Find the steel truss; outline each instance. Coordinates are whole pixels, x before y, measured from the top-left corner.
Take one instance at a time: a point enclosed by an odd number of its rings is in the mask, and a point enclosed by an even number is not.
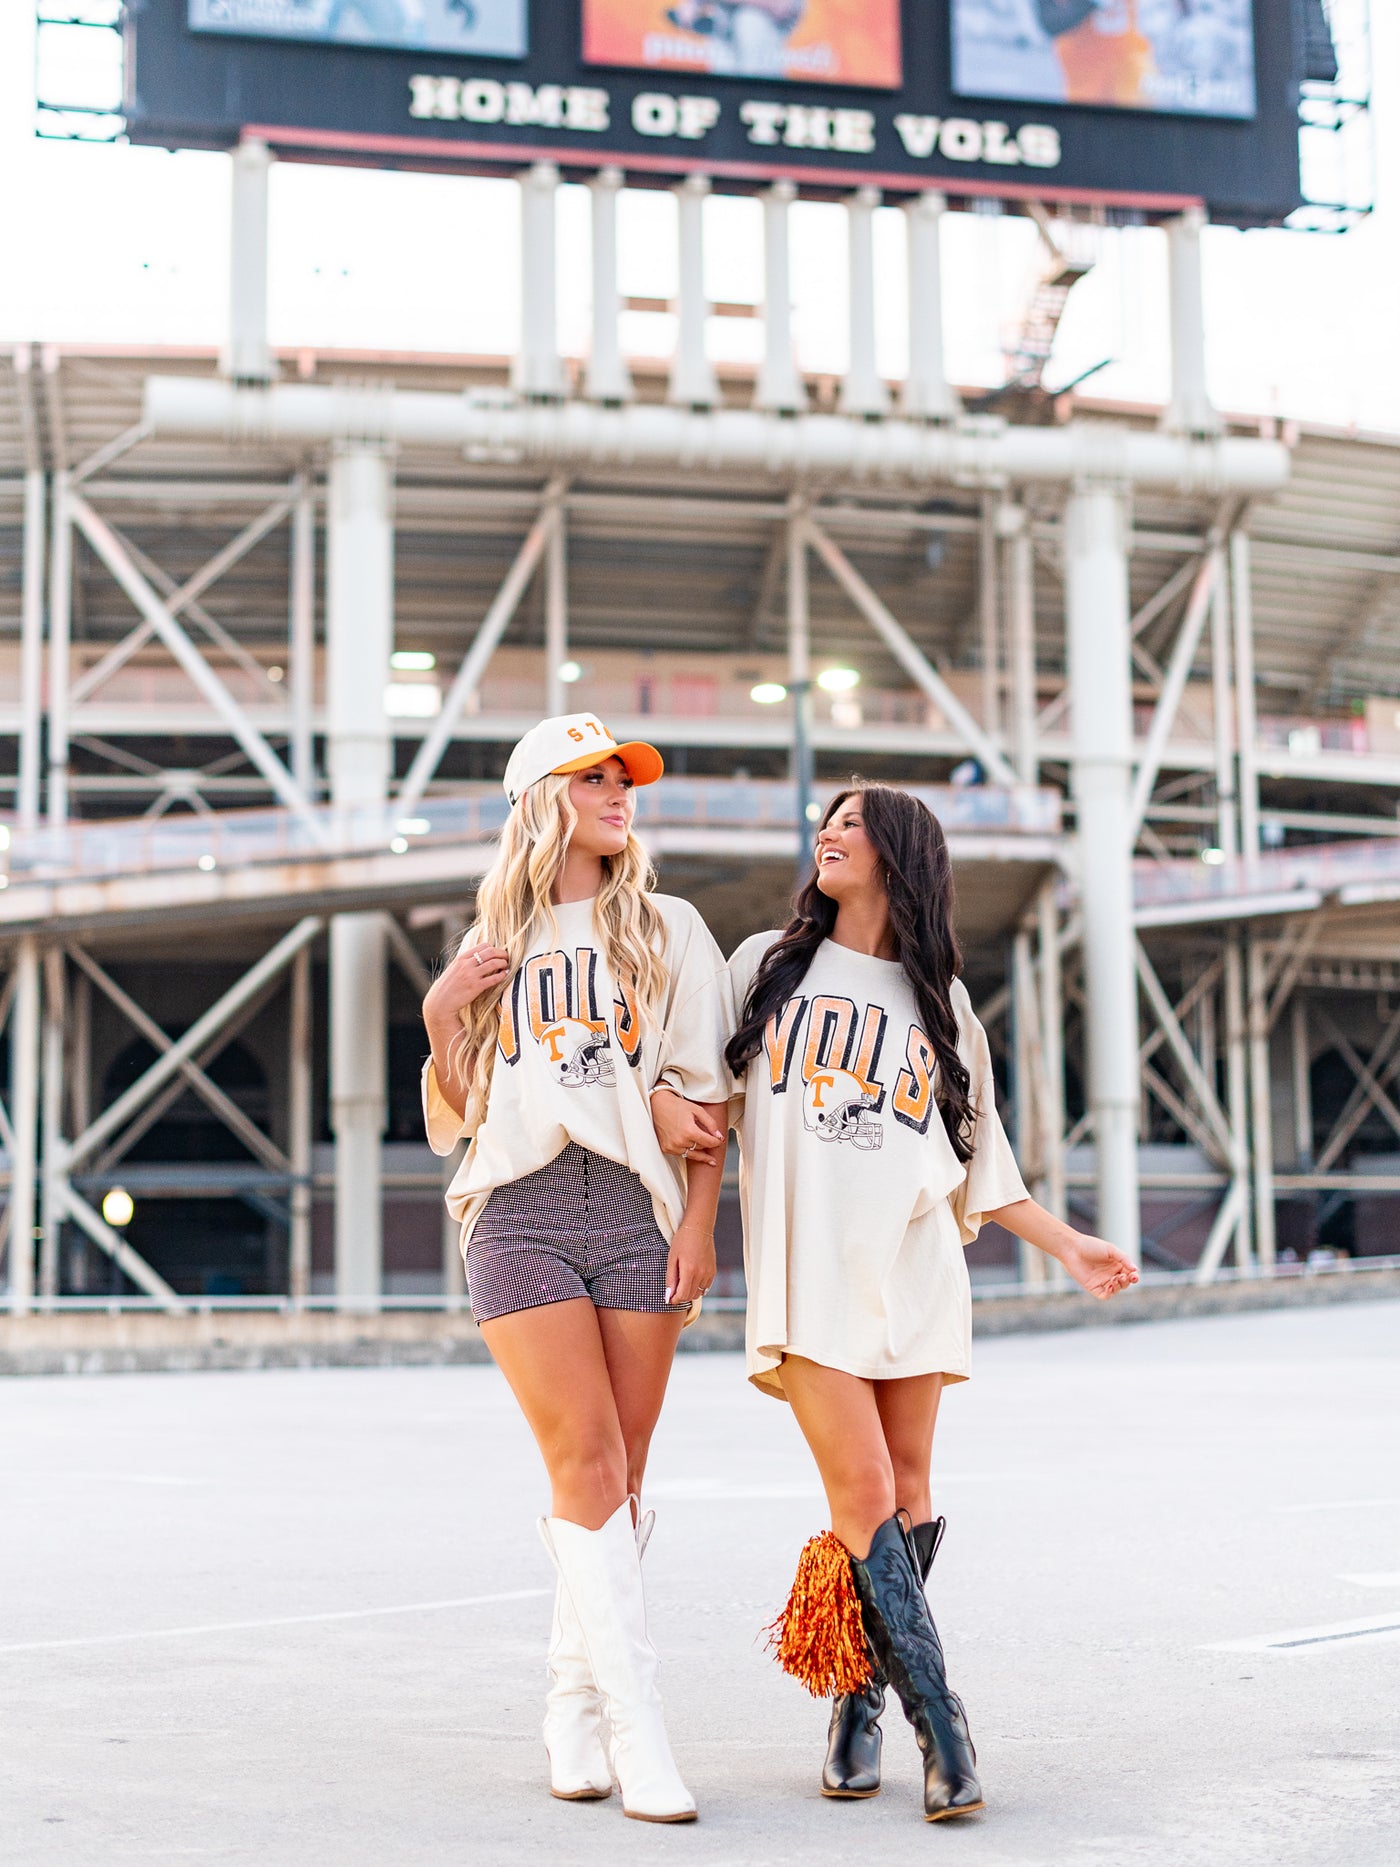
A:
[[[615,727],[724,757],[781,756],[798,788],[797,830],[818,760],[913,759],[926,777],[970,759],[992,794],[1063,788],[1072,837],[991,841],[1011,883],[973,963],[1007,1071],[1011,1113],[1026,1175],[1051,1209],[1082,1212],[1090,1188],[1098,1226],[1136,1250],[1140,1190],[1212,1201],[1195,1275],[1272,1268],[1276,1198],[1356,1190],[1343,1156],[1369,1115],[1399,1132],[1400,1013],[1370,1041],[1336,990],[1389,990],[1400,957],[1362,923],[1394,879],[1383,855],[1361,880],[1283,898],[1271,878],[1265,832],[1362,830],[1381,819],[1261,801],[1261,779],[1276,777],[1256,719],[1254,560],[1285,563],[1293,543],[1258,534],[1257,515],[1287,470],[1280,447],[1227,432],[1203,397],[1195,224],[1172,231],[1177,394],[1161,433],[1127,421],[1020,429],[962,417],[937,343],[937,199],[909,209],[912,364],[896,413],[874,367],[866,200],[853,200],[853,355],[840,415],[811,417],[777,286],[751,411],[727,407],[704,357],[702,199],[691,187],[683,207],[679,353],[662,401],[647,403],[616,342],[615,241],[595,239],[593,400],[570,400],[544,293],[534,290],[513,396],[317,382],[279,385],[256,294],[235,295],[224,382],[152,376],[140,415],[81,451],[56,351],[16,353],[23,575],[11,885],[0,903],[12,1076],[0,1134],[9,1155],[10,1305],[58,1296],[63,1226],[75,1226],[160,1304],[185,1302],[96,1209],[131,1148],[178,1096],[193,1091],[256,1163],[201,1181],[276,1199],[289,1230],[288,1295],[311,1295],[313,943],[327,944],[338,1300],[352,1309],[379,1302],[386,962],[423,990],[429,973],[412,925],[414,905],[460,927],[482,846],[464,847],[456,902],[410,847],[418,814],[461,788],[444,763],[460,746],[509,744],[539,710],[570,707],[569,659],[607,636],[577,597],[597,540],[663,539],[723,556],[737,531],[753,541],[758,569],[730,653],[783,658],[788,716],[609,709]],[[296,823],[306,851],[277,908],[222,871],[166,885],[154,871],[113,885],[62,866],[78,804],[214,814],[235,792]],[[486,599],[455,604],[455,668],[430,719],[386,718],[382,690],[394,641],[396,532],[486,524],[512,534],[505,572]],[[267,929],[265,951],[177,1039],[119,978],[104,936],[145,916],[167,886],[167,940],[217,905]],[[252,1121],[210,1076],[210,1063],[274,992],[286,1002],[288,1121],[278,1138]],[[874,665],[907,717],[830,723],[813,712],[814,636]],[[86,1036],[94,992],[158,1053],[139,1081],[94,1116]],[[976,563],[962,618],[940,629],[911,592],[901,561],[952,549]],[[357,812],[405,847],[400,920],[336,839]],[[1342,1058],[1355,1086],[1320,1147],[1313,1147],[1310,1063],[1323,1046]],[[552,186],[533,170],[525,188],[525,285],[552,276]],[[774,845],[695,820],[668,847],[761,869]],[[159,652],[192,696],[175,704],[114,704],[119,679]],[[530,642],[539,694],[514,707],[482,704],[498,656]],[[257,228],[268,163],[253,150],[235,165],[235,241]],[[124,604],[89,666],[75,657],[99,583]],[[199,563],[169,569],[191,512],[229,533]],[[284,537],[287,568],[274,622],[252,568]],[[786,264],[786,196],[765,201],[774,280]],[[1182,893],[1158,904],[1130,864],[1133,851]],[[1195,1154],[1163,1167],[1138,1158],[1140,1134]],[[1272,1133],[1279,1085],[1293,1097],[1292,1154]],[[218,749],[202,766],[175,762],[176,742],[205,738]],[[1197,887],[1203,834],[1220,860],[1221,888]],[[608,235],[616,188],[595,183],[595,231]],[[1400,789],[1400,760],[1347,775]],[[444,1294],[460,1293],[460,1264],[444,1239]],[[1372,554],[1358,571],[1384,581],[1400,562]],[[1134,483],[1159,503],[1149,518],[1129,506]],[[77,770],[75,748],[110,770]]]

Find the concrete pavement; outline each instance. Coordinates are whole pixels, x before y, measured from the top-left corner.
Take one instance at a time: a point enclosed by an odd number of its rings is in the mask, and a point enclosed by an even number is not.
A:
[[[931,1592],[982,1761],[990,1812],[977,1823],[929,1827],[920,1820],[913,1738],[896,1712],[886,1714],[887,1790],[873,1803],[827,1803],[816,1792],[826,1713],[777,1672],[755,1636],[782,1600],[798,1548],[825,1512],[788,1409],[749,1391],[731,1354],[681,1357],[654,1452],[650,1496],[660,1522],[647,1564],[674,1743],[702,1809],[694,1829],[659,1829],[623,1820],[619,1806],[552,1803],[537,1737],[550,1572],[532,1526],[545,1494],[534,1449],[497,1374],[483,1366],[178,1374],[0,1382],[0,1858],[10,1867],[108,1867],[163,1859],[315,1867],[689,1862],[769,1867],[866,1859],[1023,1867],[1386,1867],[1400,1857],[1400,1304],[1376,1303],[981,1342],[973,1382],[946,1395],[936,1450],[936,1500],[951,1522]],[[1305,1644],[1229,1648],[1257,1637]]]

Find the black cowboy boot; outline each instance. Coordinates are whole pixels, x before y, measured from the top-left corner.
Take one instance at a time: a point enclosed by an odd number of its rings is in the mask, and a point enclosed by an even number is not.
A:
[[[897,1516],[879,1526],[866,1559],[851,1558],[851,1567],[867,1637],[877,1662],[897,1693],[909,1722],[913,1725],[924,1761],[924,1807],[927,1820],[935,1820],[972,1813],[986,1806],[975,1769],[975,1755],[961,1702],[948,1687],[940,1641],[920,1585],[914,1547]]]
[[[829,1729],[827,1754],[822,1774],[822,1795],[834,1798],[863,1798],[878,1795],[881,1784],[881,1757],[882,1735],[878,1721],[884,1707],[887,1681],[877,1659],[872,1659],[872,1678],[860,1692],[834,1698]],[[944,1532],[945,1520],[941,1517],[913,1528],[912,1537],[921,1579],[925,1584]]]

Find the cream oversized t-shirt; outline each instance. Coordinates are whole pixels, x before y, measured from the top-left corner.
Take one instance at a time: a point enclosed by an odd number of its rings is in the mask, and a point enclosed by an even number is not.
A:
[[[920,1022],[915,996],[901,965],[866,955],[824,940],[796,993],[768,1023],[763,1045],[738,1086],[741,1107],[731,1106],[741,1140],[741,1186],[748,1292],[746,1339],[748,1376],[761,1390],[783,1399],[781,1359],[789,1353],[872,1380],[939,1372],[957,1381],[970,1373],[972,1296],[962,1247],[976,1237],[985,1214],[1027,1196],[997,1112],[988,1044],[961,980],[951,992],[976,1120],[973,1156],[965,1167],[956,1159],[937,1107],[935,1054]],[[740,1014],[759,963],[778,935],[770,931],[742,943],[729,962],[736,1009]]]
[[[558,905],[536,925],[527,957],[505,988],[487,1113],[446,1195],[448,1210],[461,1224],[463,1253],[490,1191],[548,1165],[571,1141],[622,1164],[639,1177],[651,1196],[658,1229],[669,1242],[685,1210],[686,1184],[683,1161],[661,1153],[649,1106],[649,1093],[662,1078],[693,1102],[725,1103],[732,1087],[722,1054],[733,1024],[726,963],[695,907],[676,897],[652,895],[665,927],[662,959],[669,979],[654,1023],[642,1019],[630,986],[621,989],[608,972],[603,941],[593,922],[593,899]],[[423,1073],[424,1115],[433,1151],[446,1155],[467,1133],[463,1121],[443,1097],[430,1058]]]

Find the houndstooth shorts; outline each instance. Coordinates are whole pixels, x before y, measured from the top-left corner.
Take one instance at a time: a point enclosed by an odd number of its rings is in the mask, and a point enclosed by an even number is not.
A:
[[[665,1298],[669,1246],[656,1225],[651,1197],[637,1176],[624,1166],[572,1143],[543,1168],[492,1190],[472,1232],[467,1254],[467,1281],[472,1310],[478,1324],[521,1310],[586,1296],[599,1308],[651,1313],[677,1313]]]

